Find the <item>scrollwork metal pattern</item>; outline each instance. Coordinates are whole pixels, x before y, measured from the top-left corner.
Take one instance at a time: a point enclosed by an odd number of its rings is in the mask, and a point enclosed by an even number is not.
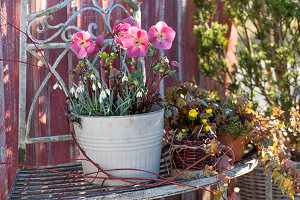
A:
[[[21,23],[27,23],[28,25],[25,30],[32,41],[43,49],[51,49],[60,48],[65,49],[57,58],[52,66],[50,64],[49,68],[62,87],[66,95],[69,94],[64,82],[55,69],[59,64],[62,58],[65,56],[69,49],[68,44],[72,41],[72,36],[68,34],[69,30],[82,31],[80,28],[71,24],[73,20],[77,18],[79,14],[81,14],[87,11],[92,11],[97,13],[102,18],[104,26],[102,34],[106,33],[108,31],[112,36],[112,29],[110,23],[111,14],[114,9],[119,8],[125,12],[129,17],[129,14],[125,7],[121,4],[114,4],[114,0],[111,0],[109,6],[105,10],[99,5],[97,0],[92,0],[93,6],[95,7],[84,7],[73,13],[65,22],[50,26],[49,21],[53,20],[53,16],[51,14],[63,8],[72,3],[72,0],[64,0],[64,1],[50,8],[30,14],[27,14],[25,19],[21,19]],[[63,138],[58,139],[49,137],[40,138],[38,141],[37,138],[29,138],[30,127],[35,105],[43,89],[46,85],[51,76],[49,72],[44,79],[33,99],[28,115],[26,123],[26,131],[23,127],[19,129],[20,134],[25,136],[25,143],[45,142],[63,140],[70,138],[68,134]],[[21,42],[20,47],[24,46],[28,52],[48,66],[48,63],[32,48],[34,44],[26,43],[26,40]],[[35,23],[41,25],[36,28],[37,33],[41,34],[48,30],[57,30],[54,34],[45,39],[39,39],[32,34]],[[93,34],[93,30],[98,29],[98,24],[91,22],[88,26],[88,30],[94,40],[97,36]],[[130,0],[124,0],[132,9],[137,10],[138,6]],[[96,57],[95,59],[88,63],[92,67],[96,63],[98,58]],[[59,37],[64,42],[58,43],[53,42],[54,39]],[[113,41],[111,39],[106,39],[105,42],[104,47]],[[26,61],[27,58],[23,55],[19,60]],[[124,60],[121,65],[126,69]],[[21,119],[21,116],[19,121],[23,121],[26,119]],[[98,73],[95,74],[99,77]],[[19,115],[24,116],[26,115]]]

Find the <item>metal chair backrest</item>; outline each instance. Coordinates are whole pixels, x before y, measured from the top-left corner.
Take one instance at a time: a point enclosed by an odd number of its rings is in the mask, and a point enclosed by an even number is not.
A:
[[[32,138],[29,136],[31,121],[33,117],[34,108],[42,91],[52,75],[49,72],[45,77],[34,96],[27,117],[26,116],[26,70],[28,59],[28,53],[29,53],[47,66],[49,65],[40,54],[36,50],[36,45],[40,50],[55,49],[63,49],[62,53],[57,58],[53,64],[49,66],[52,73],[61,85],[65,86],[66,85],[56,70],[57,67],[62,59],[67,53],[69,50],[69,44],[73,38],[68,34],[70,30],[82,31],[79,27],[73,25],[72,21],[85,11],[93,11],[97,13],[103,21],[104,28],[103,32],[108,32],[112,35],[111,18],[111,14],[113,10],[117,8],[122,9],[129,17],[129,13],[123,5],[118,3],[114,3],[114,0],[110,0],[108,7],[104,9],[98,4],[98,0],[88,0],[92,2],[93,6],[87,7],[83,7],[76,11],[75,0],[65,0],[49,8],[33,13],[28,12],[28,0],[21,0],[20,13],[20,27],[21,31],[27,34],[20,33],[20,49],[19,58],[20,62],[19,67],[19,124],[18,128],[19,132],[19,163],[25,163],[25,152],[26,144],[42,143],[51,142],[71,140],[72,139],[71,135],[64,135],[41,137],[36,137]],[[53,26],[48,23],[48,19],[51,19],[53,13],[67,7],[72,9],[71,16],[64,22]],[[124,0],[133,11],[133,16],[136,22],[140,25],[141,23],[141,17],[140,8],[136,1],[132,0]],[[57,31],[47,39],[41,40],[34,36],[33,31],[39,33],[43,33],[47,30],[52,30],[50,29]],[[89,23],[88,28],[90,33],[97,27],[97,23]],[[38,27],[34,31],[33,28],[35,23],[39,23],[42,28]],[[61,42],[54,42],[58,37]],[[93,39],[97,39],[95,35],[91,34]],[[91,64],[95,63],[97,59],[94,59]],[[64,91],[67,95],[66,87],[64,87]]]

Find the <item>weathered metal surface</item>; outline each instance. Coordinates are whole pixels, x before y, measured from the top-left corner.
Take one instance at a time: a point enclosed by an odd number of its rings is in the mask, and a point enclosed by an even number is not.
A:
[[[16,182],[10,194],[11,199],[25,198],[36,199],[56,199],[61,195],[61,199],[70,198],[75,199],[79,199],[81,198],[97,200],[108,199],[114,200],[116,199],[120,200],[135,199],[151,199],[160,198],[183,193],[195,190],[195,188],[185,187],[169,184],[165,184],[155,187],[149,187],[139,186],[122,189],[114,189],[111,187],[103,187],[85,182],[83,178],[78,179],[72,182],[72,177],[55,173],[40,170],[34,171],[34,169],[27,169],[19,172],[16,178]],[[240,176],[253,170],[257,165],[259,160],[252,158],[226,173],[226,175],[233,178]],[[217,183],[217,176],[213,176],[209,178],[204,177],[189,181],[183,181],[177,180],[178,182],[192,186],[203,187]],[[46,167],[48,169],[69,173],[76,169],[82,175],[82,170],[81,165],[77,163],[72,164],[68,164]]]

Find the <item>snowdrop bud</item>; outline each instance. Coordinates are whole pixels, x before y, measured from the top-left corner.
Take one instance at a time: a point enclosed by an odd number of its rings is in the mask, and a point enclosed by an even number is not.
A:
[[[73,86],[70,90],[70,94],[74,94],[76,91],[74,87]]]
[[[92,88],[95,92],[96,88],[96,85],[94,84],[93,83]]]
[[[76,90],[77,93],[81,93],[84,92],[84,87],[83,86],[79,86]]]
[[[169,64],[169,59],[166,57],[164,57],[164,61]]]
[[[78,98],[78,94],[79,93],[75,92],[75,98]]]
[[[60,85],[57,83],[53,86],[53,90],[56,90],[57,88],[62,89]]]
[[[102,86],[100,82],[96,83],[98,84],[98,88],[100,88],[100,90]]]
[[[142,97],[142,93],[143,92],[139,91],[136,96],[137,98]]]
[[[104,100],[107,96],[106,97],[106,92],[105,91],[101,91],[99,99],[100,105],[103,101],[103,98]]]
[[[111,90],[107,89],[105,90],[108,96],[110,96],[110,91]]]
[[[128,81],[128,78],[125,74],[122,79],[122,82]]]
[[[90,78],[91,80],[95,80],[96,78],[94,74],[91,74]]]

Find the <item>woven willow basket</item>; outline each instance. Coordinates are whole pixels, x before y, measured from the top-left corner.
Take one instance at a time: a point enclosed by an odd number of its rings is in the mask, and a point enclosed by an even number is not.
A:
[[[266,176],[264,173],[264,166],[259,166],[251,172],[242,176],[238,178],[238,182],[237,187],[241,188],[240,189],[240,200],[265,200],[266,198]],[[282,193],[278,186],[273,184],[272,189],[272,200],[287,200],[291,199],[286,196],[287,195],[282,195]],[[300,162],[298,162],[296,163],[297,171],[300,170]],[[300,196],[295,196],[295,199],[300,199]]]

